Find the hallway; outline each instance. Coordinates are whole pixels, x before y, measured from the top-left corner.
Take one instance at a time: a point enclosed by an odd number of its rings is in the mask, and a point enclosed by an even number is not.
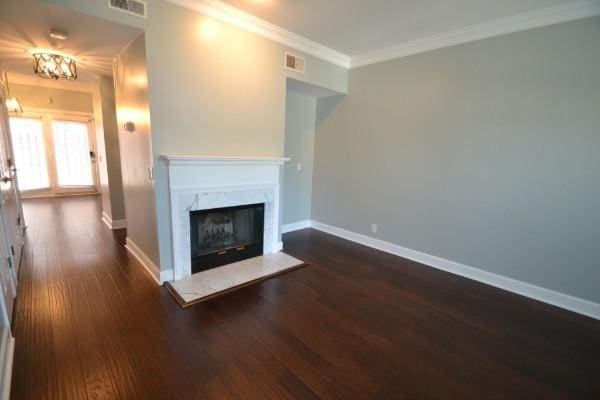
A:
[[[100,221],[99,198],[92,196],[68,198],[27,200],[24,204],[28,228],[13,326],[16,346],[12,388],[12,399],[190,399],[239,398],[244,399],[379,398],[449,398],[453,399],[502,398],[594,398],[600,391],[597,374],[600,358],[600,326],[599,322],[314,231],[305,230],[286,235],[286,252],[309,261],[312,265],[182,311],[164,288],[158,287],[123,247],[125,231],[110,232]]]

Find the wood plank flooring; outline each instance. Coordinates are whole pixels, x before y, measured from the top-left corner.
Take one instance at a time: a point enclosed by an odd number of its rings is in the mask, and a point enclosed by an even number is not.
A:
[[[308,229],[285,235],[285,251],[312,264],[308,267],[182,310],[163,287],[158,287],[124,247],[125,231],[110,232],[101,222],[98,198],[92,197],[26,200],[24,206],[29,230],[20,273],[19,295],[15,310],[13,332],[17,342],[12,387],[12,399],[467,399],[600,399],[600,322]]]

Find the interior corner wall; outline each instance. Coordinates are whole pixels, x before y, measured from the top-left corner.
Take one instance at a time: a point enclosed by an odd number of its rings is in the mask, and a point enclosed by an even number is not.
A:
[[[112,76],[100,75],[98,81],[98,98],[96,101],[96,133],[98,145],[98,158],[100,174],[100,181],[103,209],[113,221],[121,221],[126,219],[123,191],[120,154],[118,130],[116,111],[114,81]]]
[[[312,211],[315,220],[435,256],[597,303],[600,299],[600,154],[600,17],[596,17],[534,29],[447,48],[350,70],[348,93],[317,126]],[[370,232],[371,223],[380,225],[376,235]],[[318,102],[318,108],[329,106],[327,98]]]
[[[103,115],[103,104],[100,93],[100,83],[99,81],[95,91],[93,94],[93,102],[94,116],[95,132],[97,155],[98,179],[98,188],[100,193],[101,201],[102,213],[108,215],[112,220],[112,215],[109,184],[107,159],[106,155],[106,151]]]
[[[154,185],[148,173],[148,166],[152,165],[151,132],[148,97],[145,40],[143,33],[128,45],[115,60],[114,71],[116,109],[124,199],[128,238],[158,266],[159,262]],[[127,131],[122,128],[126,122],[133,122],[136,128],[131,132]]]
[[[167,169],[160,156],[170,154],[228,156],[284,156],[286,78],[289,77],[345,93],[347,81],[346,69],[287,47],[257,35],[164,1],[149,3],[150,14],[146,26],[146,44],[148,48],[148,77],[150,88],[150,110],[152,118],[152,141],[158,220],[161,270],[172,269],[172,244]],[[285,51],[306,57],[306,72],[302,74],[284,69]]]
[[[285,95],[287,77],[343,93],[347,90],[348,69],[339,66],[241,29],[210,18],[198,12],[161,0],[147,0],[148,18],[139,18],[108,8],[106,2],[94,0],[42,0],[45,2],[65,6],[73,10],[144,29],[145,37],[150,113],[152,117],[151,152],[153,156],[148,165],[154,165],[154,177],[156,216],[149,224],[157,223],[159,251],[153,250],[156,257],[160,254],[160,268],[164,271],[172,268],[172,250],[167,173],[166,166],[159,157],[164,154],[181,154],[235,156],[282,156],[284,151]],[[284,68],[285,51],[304,57],[306,61],[306,72],[302,74]],[[130,231],[131,214],[127,205],[127,190],[125,188],[127,222]],[[126,166],[122,157],[123,180],[126,187]],[[145,183],[140,190],[145,194],[148,188]]]
[[[288,90],[286,98],[285,129],[285,156],[292,159],[283,166],[282,222],[284,225],[311,220],[311,204],[313,169],[313,163],[317,99],[299,94]]]

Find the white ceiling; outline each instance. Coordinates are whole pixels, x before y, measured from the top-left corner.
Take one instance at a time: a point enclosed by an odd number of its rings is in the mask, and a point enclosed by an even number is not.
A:
[[[98,74],[112,74],[112,61],[131,40],[140,33],[138,29],[82,14],[54,5],[47,4],[36,0],[0,0],[0,69],[9,72],[33,76],[32,57],[26,50],[30,48],[48,48],[61,51],[77,57],[78,81],[92,82]],[[51,28],[57,28],[69,32],[69,39],[62,41],[50,38],[48,33]]]
[[[496,20],[571,2],[574,0],[221,0],[229,5],[344,54],[353,57],[385,48]]]

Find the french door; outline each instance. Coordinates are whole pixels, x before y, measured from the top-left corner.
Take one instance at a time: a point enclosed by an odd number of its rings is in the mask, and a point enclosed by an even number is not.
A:
[[[34,196],[93,193],[97,192],[97,171],[95,161],[95,140],[90,117],[70,116],[55,114],[36,115],[31,113],[21,116],[14,116],[10,118],[11,135],[20,190],[23,196]]]

